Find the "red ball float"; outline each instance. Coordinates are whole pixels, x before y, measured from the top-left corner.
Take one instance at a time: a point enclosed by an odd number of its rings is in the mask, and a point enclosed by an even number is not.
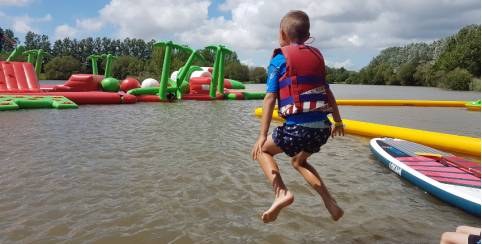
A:
[[[123,80],[121,84],[120,89],[121,90],[125,93],[132,89],[141,88],[141,86],[137,80],[130,78],[126,78],[128,79]]]

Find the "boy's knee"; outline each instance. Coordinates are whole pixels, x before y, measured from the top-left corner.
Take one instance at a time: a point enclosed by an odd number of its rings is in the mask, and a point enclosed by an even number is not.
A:
[[[295,158],[291,158],[290,161],[292,165],[295,169],[297,169],[305,162],[300,162],[299,160]]]
[[[441,244],[444,243],[444,244],[447,243],[452,243],[450,242],[451,238],[451,234],[450,232],[446,232],[442,234],[441,238],[441,242],[440,242]]]
[[[456,228],[456,232],[459,233],[464,233],[464,231],[466,228],[466,226],[459,226]]]

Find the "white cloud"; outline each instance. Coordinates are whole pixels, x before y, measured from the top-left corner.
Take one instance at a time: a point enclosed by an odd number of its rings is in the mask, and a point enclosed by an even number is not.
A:
[[[101,29],[104,25],[104,23],[98,19],[94,18],[89,18],[91,19],[76,20],[76,25],[77,26],[73,27],[67,24],[64,24],[56,27],[54,35],[54,39],[62,39],[66,37],[70,37],[73,38],[77,37],[81,34],[86,33],[90,33],[98,31],[102,30]]]
[[[335,62],[333,65],[333,62],[326,61],[328,62],[326,63],[328,63],[332,64],[327,66],[329,66],[336,67],[334,68],[339,68],[344,67],[346,69],[354,66],[354,65],[351,61],[351,59],[349,59],[345,61],[340,63],[341,62]]]
[[[55,30],[55,39],[63,39],[66,37],[72,37],[72,38],[77,36],[77,33],[80,31],[76,28],[72,27],[67,24],[62,25],[58,26],[57,26]]]
[[[22,16],[18,16],[12,17],[13,21],[14,22],[12,27],[15,32],[22,33],[26,33],[30,31],[37,33],[42,33],[39,29],[31,27],[31,24],[36,22],[40,22],[51,21],[52,19],[51,15],[47,14],[44,18],[34,18],[27,16],[29,15]]]
[[[99,17],[77,20],[75,27],[66,26],[58,27],[59,31],[70,32],[74,35],[100,31],[104,28],[113,28],[116,37],[122,39],[126,37],[149,39],[153,38],[157,40],[171,38],[176,42],[198,48],[208,45],[222,44],[237,52],[240,58],[247,60],[251,59],[253,63],[266,64],[273,49],[278,47],[278,33],[280,19],[293,8],[304,11],[310,16],[311,26],[310,34],[317,40],[310,45],[318,48],[323,53],[339,53],[343,59],[351,58],[349,54],[365,50],[373,52],[392,46],[401,46],[415,42],[430,42],[453,34],[467,24],[480,24],[481,14],[481,2],[470,0],[427,0],[423,1],[417,0],[396,1],[374,0],[358,1],[338,0],[228,0],[216,7],[221,11],[230,12],[232,20],[222,17],[208,18],[208,8],[212,3],[207,0],[112,0],[99,11]],[[349,59],[338,65],[354,65]],[[261,55],[268,56],[262,60]]]
[[[244,60],[239,63],[249,66],[247,67],[253,67],[257,66],[253,63],[252,59],[246,59],[248,60]]]
[[[24,6],[35,0],[0,0],[0,6]]]
[[[277,40],[279,23],[284,14],[293,9],[301,9],[309,14],[311,22],[311,35],[317,40],[311,45],[323,50],[350,50],[369,49],[378,50],[391,46],[399,46],[414,42],[429,42],[455,33],[467,23],[480,23],[480,3],[467,1],[460,3],[456,1],[448,1],[444,4],[440,4],[437,0],[428,0],[423,2],[412,0],[401,3],[390,1],[375,0],[367,1],[329,0],[318,1],[306,0],[293,1],[283,0],[276,1],[272,0],[257,1],[251,0],[228,0],[223,4],[219,5],[219,9],[223,11],[230,11],[232,15],[232,20],[227,20],[222,17],[206,19],[201,26],[195,29],[174,32],[180,43],[204,45],[223,43],[241,55],[263,51],[268,53],[279,45]],[[458,7],[458,11],[451,10]],[[430,12],[430,17],[425,16]],[[445,22],[450,19],[450,24]]]
[[[141,0],[137,1],[125,0],[110,0],[112,1],[99,11],[99,16],[95,18],[86,18],[76,21],[76,26],[68,28],[77,35],[99,31],[108,24],[117,28],[116,37],[122,39],[127,37],[136,38],[149,39],[195,29],[201,26],[208,16],[208,8],[211,3],[208,1],[184,0]],[[59,36],[65,36],[61,33],[55,32]]]
[[[88,19],[78,20],[76,20],[76,26],[81,30],[93,32],[94,31],[100,31],[104,24],[101,20],[92,18]]]
[[[133,38],[143,38],[147,39],[162,35],[171,34],[195,29],[201,26],[208,16],[208,8],[211,3],[208,1],[184,0],[142,0],[138,1],[122,0],[112,0],[109,4],[99,11],[100,15],[99,18],[105,23],[114,24],[120,26],[117,37],[122,38],[128,37]]]
[[[360,39],[357,35],[353,35],[353,36],[348,38],[348,40],[356,46],[361,46],[362,44],[362,43]]]

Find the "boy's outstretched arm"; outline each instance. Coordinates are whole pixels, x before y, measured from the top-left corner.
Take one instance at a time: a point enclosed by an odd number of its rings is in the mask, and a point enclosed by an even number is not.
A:
[[[257,155],[261,154],[262,152],[262,148],[267,139],[267,135],[272,118],[273,111],[275,106],[277,97],[277,93],[273,92],[267,92],[267,93],[263,101],[262,111],[263,109],[262,118],[261,129],[259,137],[256,143],[253,148],[251,156],[253,161],[257,159]]]
[[[336,122],[342,122],[341,116],[337,105],[336,100],[332,92],[331,93],[331,89],[327,89],[326,93],[328,97],[329,101],[329,105],[330,104],[333,110],[332,116],[335,123]],[[332,127],[331,136],[332,138],[338,134],[338,136],[345,135],[343,126],[335,126],[335,124],[333,124]]]

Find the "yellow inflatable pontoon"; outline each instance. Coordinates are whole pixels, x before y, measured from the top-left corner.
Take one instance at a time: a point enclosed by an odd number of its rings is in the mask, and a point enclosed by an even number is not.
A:
[[[411,129],[399,127],[362,122],[344,119],[345,129],[346,132],[371,137],[383,137],[383,136],[396,138],[414,142],[435,148],[468,154],[477,156],[481,156],[481,139],[447,134],[434,132]],[[278,110],[273,110],[273,119],[285,121],[284,119],[278,116]],[[257,116],[262,116],[262,108],[259,108],[254,111]]]
[[[479,101],[472,101],[465,104],[465,106],[466,106],[468,110],[475,111],[481,111],[481,100],[477,100]]]
[[[336,100],[337,104],[340,105],[364,106],[412,106],[433,107],[465,107],[466,101],[435,101],[413,100]]]

